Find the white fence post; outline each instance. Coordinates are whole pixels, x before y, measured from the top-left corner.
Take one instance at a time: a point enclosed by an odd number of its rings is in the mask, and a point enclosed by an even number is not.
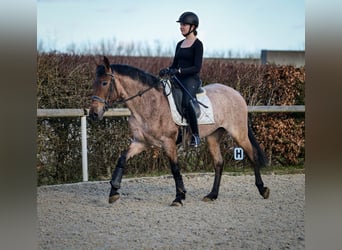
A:
[[[82,167],[83,181],[88,181],[88,168],[87,149],[87,127],[86,116],[82,116],[81,119],[81,132],[82,150]]]

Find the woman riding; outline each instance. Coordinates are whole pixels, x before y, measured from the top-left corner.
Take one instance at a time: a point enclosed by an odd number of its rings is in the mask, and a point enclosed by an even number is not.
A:
[[[182,89],[183,94],[182,97],[182,107],[186,118],[190,126],[192,134],[190,145],[194,147],[198,147],[200,143],[200,138],[199,136],[197,119],[192,98],[196,98],[196,94],[201,84],[201,81],[199,75],[201,69],[203,57],[203,44],[197,37],[197,28],[199,24],[199,18],[194,12],[184,12],[179,18],[178,22],[180,23],[180,30],[185,39],[179,41],[176,47],[175,55],[171,66],[160,71],[160,76],[164,76],[165,74],[176,75],[181,82],[191,95],[191,97]]]

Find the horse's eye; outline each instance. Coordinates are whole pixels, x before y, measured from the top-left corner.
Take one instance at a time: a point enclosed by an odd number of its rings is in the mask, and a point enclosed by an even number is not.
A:
[[[102,86],[106,86],[108,82],[107,81],[103,81],[105,82],[102,82]]]

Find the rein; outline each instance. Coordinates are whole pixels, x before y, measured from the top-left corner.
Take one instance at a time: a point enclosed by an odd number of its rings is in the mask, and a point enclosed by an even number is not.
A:
[[[108,110],[108,108],[112,107],[116,104],[122,104],[137,97],[141,97],[143,94],[147,92],[153,88],[152,86],[144,90],[142,90],[138,91],[138,93],[132,96],[125,99],[113,102],[112,102],[111,106],[108,101],[113,91],[113,88],[115,84],[114,74],[107,73],[107,75],[111,76],[110,89],[106,99],[104,99],[100,97],[95,95],[91,97],[91,99],[105,104],[105,110]]]
[[[141,91],[142,90],[138,91],[138,93],[136,95],[132,96],[120,101],[114,102],[115,103],[124,103],[135,98],[139,96],[140,97],[145,93],[152,89],[154,87],[150,87],[146,89]]]

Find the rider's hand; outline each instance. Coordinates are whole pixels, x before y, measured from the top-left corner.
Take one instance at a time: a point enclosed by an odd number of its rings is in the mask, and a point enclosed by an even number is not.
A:
[[[179,70],[174,68],[170,68],[169,71],[169,73],[167,74],[174,75],[176,74],[179,73]]]
[[[159,73],[159,76],[162,77],[168,74],[169,74],[169,70],[171,69],[168,68],[163,68],[165,69],[161,69]]]

